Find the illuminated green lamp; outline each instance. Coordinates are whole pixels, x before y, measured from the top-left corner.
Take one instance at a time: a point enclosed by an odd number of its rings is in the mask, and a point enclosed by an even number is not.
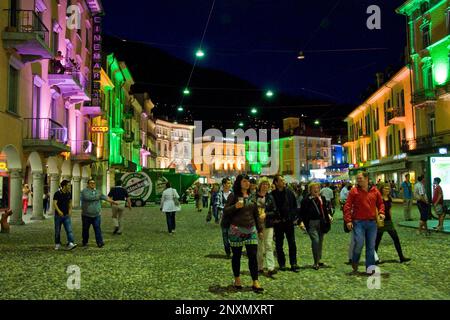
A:
[[[313,123],[316,125],[320,125],[320,121],[318,120],[317,120]]]
[[[266,92],[266,97],[271,98],[275,95],[274,94],[273,91],[269,90]]]
[[[438,85],[442,85],[446,83],[448,80],[449,72],[448,67],[449,67],[447,63],[439,63],[441,64],[437,64],[435,70],[434,75],[435,81]]]
[[[240,122],[239,125],[239,127],[244,127],[244,123],[242,122]]]
[[[183,94],[187,96],[188,94],[189,96],[191,92],[190,91],[187,87],[185,90],[184,88]]]
[[[258,109],[256,108],[252,108],[251,111],[252,114],[254,115],[258,113]]]
[[[179,111],[177,112],[183,112],[184,110],[185,109],[181,106],[179,106],[177,110]]]
[[[198,49],[196,53],[196,57],[199,58],[203,58],[205,55],[204,51],[202,49]]]

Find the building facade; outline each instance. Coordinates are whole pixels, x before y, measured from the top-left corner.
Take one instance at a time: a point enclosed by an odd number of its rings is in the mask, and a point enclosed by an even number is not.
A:
[[[191,173],[193,169],[192,162],[193,134],[194,126],[174,123],[158,119],[156,122],[155,132],[156,130],[156,148],[157,152],[156,167],[161,169],[170,168],[176,169],[176,172],[183,173]]]
[[[450,1],[426,0],[411,0],[406,2],[396,11],[407,17],[408,43],[411,71],[411,80],[414,90],[412,97],[412,105],[414,109],[414,120],[415,136],[407,139],[404,142],[402,151],[407,154],[409,159],[414,159],[416,171],[423,173],[427,172],[427,158],[438,153],[440,148],[446,148],[450,147],[450,58]]]
[[[33,189],[33,219],[44,219],[42,199],[45,188],[52,196],[57,190],[61,178],[72,180],[74,207],[78,207],[80,190],[91,174],[91,166],[96,160],[96,147],[93,142],[90,130],[93,116],[98,115],[91,103],[91,87],[93,72],[93,51],[94,25],[101,25],[102,5],[99,0],[90,1],[44,0],[28,1],[11,0],[0,2],[0,28],[2,38],[0,52],[0,96],[0,123],[9,125],[0,138],[0,149],[7,165],[8,180],[5,184],[9,191],[10,206],[13,211],[12,224],[23,224],[22,213],[20,207],[22,182],[30,183]],[[72,15],[79,23],[72,24]],[[68,9],[74,13],[67,18]]]
[[[408,159],[403,149],[405,141],[410,141],[416,136],[414,111],[411,101],[412,96],[411,77],[411,72],[408,67],[404,67],[384,84],[380,84],[379,89],[375,92],[361,105],[348,115],[345,120],[348,126],[348,142],[344,145],[348,150],[348,159],[350,166],[350,175],[355,175],[357,171],[363,169],[369,172],[373,181],[393,181],[399,184],[402,180],[402,175],[410,173],[413,181],[421,169],[415,169]]]
[[[196,173],[201,176],[219,183],[223,177],[236,176],[246,171],[246,163],[245,144],[238,143],[236,139],[222,138],[218,139],[213,137],[207,136],[205,137],[197,138],[194,142],[194,159],[202,159],[202,163],[198,164],[195,164]]]

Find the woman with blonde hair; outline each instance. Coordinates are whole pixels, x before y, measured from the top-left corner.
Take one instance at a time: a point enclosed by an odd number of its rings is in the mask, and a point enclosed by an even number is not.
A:
[[[300,228],[307,231],[311,239],[314,262],[313,268],[317,270],[325,265],[321,261],[324,235],[330,231],[331,223],[333,220],[329,206],[327,206],[326,198],[320,194],[320,184],[312,182],[308,187],[309,194],[302,200],[300,218],[301,219]]]
[[[270,181],[266,176],[259,179],[256,192],[253,196],[258,208],[259,222],[263,229],[262,233],[259,234],[258,241],[258,250],[257,254],[258,262],[258,269],[259,273],[263,273],[266,268],[269,276],[276,274],[275,267],[275,260],[273,252],[273,239],[274,229],[273,220],[274,214],[266,214],[265,208],[266,200],[266,196],[270,189]]]

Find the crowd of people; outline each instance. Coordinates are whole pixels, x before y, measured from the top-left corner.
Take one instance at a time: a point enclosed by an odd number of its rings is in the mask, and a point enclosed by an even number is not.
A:
[[[322,185],[318,182],[287,184],[283,176],[262,177],[257,180],[244,174],[239,175],[234,179],[224,178],[221,184],[211,185],[196,183],[192,190],[196,211],[201,213],[203,208],[207,209],[206,222],[220,224],[224,250],[227,258],[231,259],[234,282],[233,286],[238,290],[242,290],[241,273],[241,260],[244,247],[248,258],[253,291],[259,293],[264,291],[259,281],[259,275],[266,273],[270,278],[279,271],[299,272],[295,231],[297,227],[310,236],[313,262],[312,269],[318,270],[325,266],[323,259],[323,247],[325,235],[330,231],[335,211],[339,207],[343,214],[344,231],[351,234],[348,253],[348,264],[352,266],[352,272],[357,273],[362,250],[365,245],[365,255],[366,273],[373,273],[373,266],[381,263],[378,254],[383,235],[386,231],[392,239],[401,263],[412,260],[404,255],[399,237],[394,225],[392,215],[393,192],[391,181],[372,183],[367,172],[357,174],[356,185],[345,183],[332,185],[327,183]],[[88,247],[90,226],[93,226],[97,246],[101,249],[104,245],[101,227],[101,202],[106,201],[111,204],[114,228],[113,235],[120,235],[123,231],[123,215],[126,208],[131,209],[131,202],[127,191],[118,180],[107,196],[96,189],[96,181],[91,179],[85,189],[81,191],[82,243],[83,247]],[[423,176],[419,176],[414,186],[410,183],[410,175],[406,174],[399,191],[403,193],[404,219],[411,222],[411,206],[415,199],[420,213],[419,234],[430,235],[427,224],[432,208],[440,220],[435,230],[442,231],[446,212],[440,178],[434,178],[432,201],[428,199]],[[58,191],[53,195],[55,236],[55,250],[61,250],[61,228],[64,227],[67,238],[66,250],[71,250],[77,247],[72,227],[72,195],[69,181],[63,180]],[[166,216],[168,234],[173,235],[176,229],[176,213],[181,210],[180,196],[168,181],[161,197],[160,209]],[[25,215],[29,196],[33,192],[26,183],[23,187],[23,209]],[[289,268],[284,250],[284,239],[287,239]],[[49,202],[48,190],[44,195],[44,202]],[[2,219],[2,231],[7,228]],[[44,210],[48,210],[49,203],[45,203]]]
[[[349,248],[349,259],[348,264],[352,266],[352,273],[357,273],[362,250],[366,248],[365,256],[366,272],[373,273],[371,266],[381,263],[378,254],[382,237],[386,231],[392,239],[401,264],[412,260],[404,255],[399,237],[394,225],[392,215],[393,196],[398,197],[396,189],[394,193],[391,181],[373,183],[365,171],[357,175],[357,185],[346,183],[332,185],[327,183],[322,185],[316,182],[309,183],[287,184],[282,176],[278,175],[271,179],[263,177],[257,181],[245,175],[239,175],[235,180],[233,186],[229,178],[222,179],[222,185],[210,185],[197,183],[193,191],[197,211],[207,208],[206,222],[210,224],[213,216],[216,224],[220,223],[225,253],[232,261],[232,268],[235,279],[234,286],[238,290],[242,288],[240,266],[244,246],[249,260],[249,268],[253,283],[253,290],[258,293],[263,291],[257,277],[266,271],[268,276],[276,274],[277,270],[298,272],[295,227],[300,228],[308,234],[311,240],[312,257],[314,262],[312,268],[318,270],[325,265],[322,259],[324,237],[330,230],[336,208],[340,208],[343,213],[345,231],[351,234]],[[439,177],[434,180],[432,202],[428,201],[422,176],[418,177],[414,190],[407,173],[400,189],[403,193],[405,221],[411,221],[411,206],[415,198],[420,214],[420,234],[429,235],[431,231],[426,227],[432,208],[439,218],[438,231],[442,230],[446,210],[443,204],[443,195]],[[290,268],[286,268],[286,258],[283,247],[285,237],[287,241]],[[274,250],[278,264],[276,270]]]

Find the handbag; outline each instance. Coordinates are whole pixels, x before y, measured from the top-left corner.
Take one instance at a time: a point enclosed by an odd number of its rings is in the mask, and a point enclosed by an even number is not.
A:
[[[180,203],[178,198],[176,198],[174,194],[173,190],[172,188],[173,200],[176,207],[180,207]]]
[[[327,217],[326,218],[325,213],[323,210],[319,210],[319,209],[314,199],[311,199],[312,202],[318,212],[319,212],[320,216],[320,228],[321,232],[325,234],[329,232],[331,229],[331,223]]]

